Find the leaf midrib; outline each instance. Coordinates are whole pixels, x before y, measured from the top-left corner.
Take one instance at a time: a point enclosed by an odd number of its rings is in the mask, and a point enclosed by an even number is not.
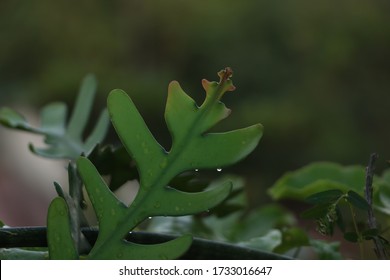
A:
[[[161,187],[166,187],[175,174],[171,174],[171,173],[180,157],[186,151],[186,147],[191,146],[187,143],[196,137],[194,135],[203,135],[198,129],[188,129],[186,135],[182,137],[180,142],[178,143],[173,142],[171,149],[166,156],[167,158],[167,165],[165,168],[161,168],[154,181],[151,185],[150,191],[145,192],[141,190],[145,187],[141,184],[139,191],[132,204],[127,209],[127,213],[121,220],[125,222],[118,224],[122,225],[111,233],[107,239],[107,241],[102,243],[96,250],[93,250],[91,257],[99,254],[99,251],[103,250],[113,242],[117,242],[118,240],[122,240],[129,231],[137,226],[137,224],[129,225],[126,221],[137,220],[144,204],[143,202],[149,200],[150,197],[154,197],[161,189]],[[197,128],[202,119],[206,118],[214,104],[218,101],[218,97],[222,94],[219,92],[223,89],[222,85],[219,85],[213,98],[208,101],[205,98],[205,102],[198,108],[197,115],[189,126],[189,128],[193,127]],[[133,205],[135,201],[137,205]]]

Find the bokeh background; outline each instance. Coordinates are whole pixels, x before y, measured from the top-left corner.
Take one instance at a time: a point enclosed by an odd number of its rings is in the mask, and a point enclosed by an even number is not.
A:
[[[266,189],[284,173],[314,161],[333,161],[345,164],[360,164],[365,165],[371,152],[379,152],[378,172],[387,167],[390,151],[389,111],[390,95],[390,2],[383,0],[325,0],[221,1],[139,0],[21,1],[1,0],[0,5],[0,105],[16,108],[32,120],[37,109],[49,102],[61,100],[73,105],[82,78],[88,73],[94,73],[99,81],[96,115],[104,105],[107,95],[113,88],[121,88],[129,93],[159,141],[168,147],[170,141],[163,118],[168,82],[178,80],[186,92],[200,103],[204,95],[200,82],[202,78],[217,80],[216,72],[228,65],[233,68],[236,91],[226,95],[224,102],[233,112],[230,118],[218,126],[219,130],[233,129],[259,122],[265,126],[264,136],[255,152],[238,165],[224,171],[243,175],[251,192],[251,202],[255,205],[266,201]],[[58,174],[65,173],[63,169],[56,173],[49,169],[54,164],[31,164],[26,144],[20,144],[17,137],[25,137],[28,143],[30,135],[0,129],[2,188],[9,188],[15,180],[30,187],[35,184],[30,177],[22,178],[20,169],[25,168],[27,175],[38,174],[36,179],[48,178],[39,182],[42,189],[52,189],[52,180],[62,181]],[[18,219],[5,221],[12,225],[45,224],[43,218],[27,218],[24,212]],[[43,216],[52,192],[33,208],[35,213],[42,209]],[[12,199],[3,195],[2,205]],[[111,130],[110,138],[116,140]]]

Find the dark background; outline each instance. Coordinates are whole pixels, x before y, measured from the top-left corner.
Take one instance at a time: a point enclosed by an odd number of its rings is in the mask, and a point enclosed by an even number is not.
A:
[[[87,1],[19,1],[1,0],[0,6],[0,106],[30,106],[36,109],[51,101],[61,100],[73,105],[81,80],[88,73],[94,73],[99,81],[97,109],[101,109],[110,90],[121,87],[132,97],[158,140],[166,146],[170,143],[163,116],[168,83],[172,80],[178,80],[186,92],[200,103],[204,95],[200,79],[217,80],[216,72],[228,65],[233,68],[236,91],[225,95],[224,103],[233,110],[232,116],[217,128],[221,131],[245,126],[260,122],[265,126],[264,136],[255,152],[241,163],[227,171],[245,175],[249,188],[254,192],[253,203],[264,200],[265,190],[286,171],[295,169],[314,161],[333,161],[345,164],[358,164],[365,165],[371,152],[379,152],[380,158],[376,169],[380,171],[387,166],[386,160],[390,158],[389,104],[390,98],[390,2],[383,0],[340,0],[206,1],[139,0],[135,1]],[[110,138],[115,140],[115,134],[111,131]]]

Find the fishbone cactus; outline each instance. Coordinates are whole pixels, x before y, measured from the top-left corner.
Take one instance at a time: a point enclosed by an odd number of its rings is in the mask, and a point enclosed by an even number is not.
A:
[[[235,89],[231,81],[232,73],[230,67],[218,73],[220,82],[201,81],[207,95],[202,105],[198,106],[194,100],[183,91],[178,82],[174,81],[169,84],[165,115],[165,119],[172,137],[172,147],[168,150],[161,146],[155,139],[129,96],[122,90],[113,90],[108,97],[108,110],[115,129],[127,151],[136,163],[140,179],[140,188],[133,202],[128,207],[116,198],[91,162],[86,157],[80,157],[77,162],[77,166],[91,200],[99,222],[99,233],[97,241],[86,258],[91,259],[156,259],[177,258],[191,246],[192,236],[184,235],[166,243],[150,245],[136,244],[125,240],[126,235],[145,219],[155,216],[179,216],[193,214],[208,210],[223,201],[231,192],[231,183],[227,181],[212,189],[195,193],[182,192],[169,186],[172,179],[183,172],[196,169],[215,169],[230,165],[246,157],[257,145],[262,135],[262,126],[258,124],[245,128],[221,133],[208,132],[212,127],[230,114],[230,110],[220,101],[224,94]],[[70,238],[62,235],[69,235],[68,216],[65,202],[56,197],[49,211],[48,230],[49,248],[69,248],[64,242]],[[65,257],[61,254],[61,250],[50,250],[51,258],[77,258],[76,250],[68,249]],[[53,222],[52,216],[57,217],[56,223]]]

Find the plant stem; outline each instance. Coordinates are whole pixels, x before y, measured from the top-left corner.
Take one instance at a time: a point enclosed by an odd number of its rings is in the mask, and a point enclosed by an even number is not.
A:
[[[83,193],[82,191],[83,187],[83,183],[81,178],[78,173],[76,165],[74,162],[70,162],[68,166],[69,194],[73,202],[73,205],[69,205],[72,201],[67,202],[70,210],[72,209],[74,213],[71,215],[71,219],[72,231],[75,245],[79,252],[90,251],[91,247],[87,240],[85,238],[80,229],[88,225],[87,221],[84,215],[82,207],[83,199]]]
[[[368,223],[370,229],[377,229],[377,225],[372,205],[373,205],[373,182],[375,166],[375,162],[378,157],[377,153],[371,153],[368,165],[366,168],[366,178],[365,193],[365,197],[369,206],[368,213]],[[376,235],[373,239],[375,248],[374,249],[375,253],[379,259],[387,259],[387,255],[386,250],[383,245],[380,239]]]
[[[355,231],[358,237],[359,250],[361,259],[363,260],[364,259],[364,255],[363,240],[362,236],[358,228],[356,221],[356,215],[351,204],[349,203],[348,203],[350,208],[353,224]]]
[[[373,189],[373,185],[374,168],[375,162],[378,156],[378,155],[374,153],[370,155],[370,157],[369,162],[367,167],[366,168],[366,178],[365,193],[365,197],[370,207],[369,206],[368,215],[368,221],[370,228],[376,228],[376,220],[374,216],[372,207]]]

